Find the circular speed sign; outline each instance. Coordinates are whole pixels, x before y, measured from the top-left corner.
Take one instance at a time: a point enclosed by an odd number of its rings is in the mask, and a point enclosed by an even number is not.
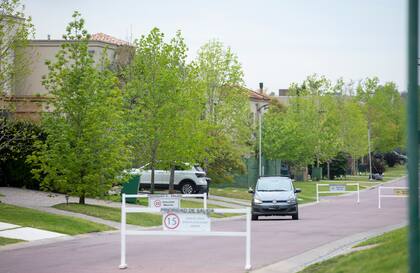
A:
[[[161,201],[159,200],[155,200],[154,202],[154,206],[157,207],[161,207]]]
[[[180,218],[176,214],[172,213],[168,213],[164,218],[164,224],[167,229],[171,229],[171,230],[175,229],[179,226],[180,222]]]

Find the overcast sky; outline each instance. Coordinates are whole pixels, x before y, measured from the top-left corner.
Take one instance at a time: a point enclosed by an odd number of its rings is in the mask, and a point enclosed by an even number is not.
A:
[[[22,0],[26,7],[26,13],[32,16],[36,29],[36,38],[45,39],[49,33],[53,39],[61,38],[74,10],[80,11],[87,22],[87,28],[90,33],[102,32],[126,40],[132,35],[134,39],[146,34],[154,27],[160,28],[168,37],[172,37],[177,30],[181,30],[189,48],[189,57],[194,58],[200,46],[210,39],[218,39],[231,48],[238,56],[245,72],[245,83],[249,88],[256,89],[259,82],[263,82],[270,92],[287,87],[293,82],[300,82],[313,73],[325,75],[333,80],[342,77],[346,80],[352,79],[357,81],[366,77],[378,76],[382,82],[392,81],[398,84],[400,90],[406,90],[405,68],[406,46],[406,1],[400,0],[251,0],[151,0],[147,1],[131,0]]]

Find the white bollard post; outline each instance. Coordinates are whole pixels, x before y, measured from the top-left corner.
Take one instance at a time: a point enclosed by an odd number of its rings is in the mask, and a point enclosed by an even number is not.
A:
[[[207,194],[205,193],[203,193],[204,199],[203,198],[204,205],[204,209],[207,209]]]
[[[317,199],[317,203],[319,203],[319,199],[318,186],[320,184],[316,184],[316,193]]]
[[[122,195],[121,212],[121,226],[120,230],[121,236],[121,255],[119,268],[122,269],[123,269],[127,268],[126,259],[126,200],[124,192]]]
[[[381,188],[379,185],[378,190],[378,207],[380,210],[381,206]]]
[[[245,270],[250,270],[251,268],[251,209],[249,208],[247,208],[246,219],[246,253]]]
[[[360,192],[359,183],[357,183],[357,203],[360,203]]]

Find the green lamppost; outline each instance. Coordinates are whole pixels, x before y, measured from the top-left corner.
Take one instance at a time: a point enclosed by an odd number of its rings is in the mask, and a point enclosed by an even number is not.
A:
[[[409,273],[420,273],[420,254],[419,221],[419,189],[418,159],[419,147],[418,108],[418,35],[418,7],[418,0],[409,0],[408,5],[408,58],[407,62],[408,66],[408,102],[407,117],[408,139],[407,144],[408,166],[408,173],[409,195],[408,201],[409,209]]]

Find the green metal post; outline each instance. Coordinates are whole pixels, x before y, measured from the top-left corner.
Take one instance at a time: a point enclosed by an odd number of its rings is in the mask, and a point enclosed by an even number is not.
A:
[[[407,111],[408,131],[408,140],[407,144],[408,164],[409,196],[408,200],[409,206],[409,273],[420,273],[420,251],[419,228],[419,202],[418,197],[419,193],[418,188],[419,184],[418,163],[419,142],[418,129],[418,65],[418,0],[409,0],[408,7],[408,94],[408,107]]]

